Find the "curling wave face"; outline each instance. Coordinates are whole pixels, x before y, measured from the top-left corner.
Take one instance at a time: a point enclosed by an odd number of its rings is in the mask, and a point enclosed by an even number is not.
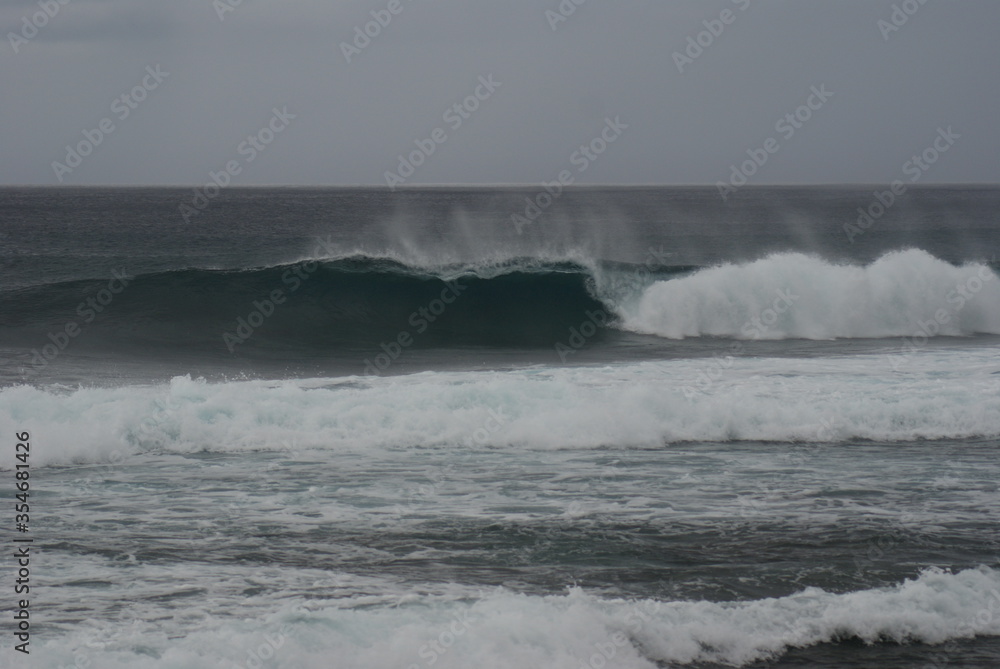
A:
[[[890,253],[868,266],[841,265],[803,254],[776,254],[751,263],[701,268],[515,259],[479,267],[418,268],[387,258],[356,256],[241,270],[186,269],[133,277],[105,308],[96,301],[108,280],[78,280],[0,292],[1,341],[24,345],[35,344],[71,319],[101,335],[80,339],[93,346],[147,346],[231,354],[233,337],[240,339],[240,351],[290,350],[318,354],[394,340],[403,330],[413,336],[413,347],[468,346],[551,346],[587,318],[601,325],[589,345],[600,345],[624,332],[675,338],[712,336],[742,339],[819,339],[1000,333],[1000,282],[988,264],[971,263],[957,267],[916,249]]]

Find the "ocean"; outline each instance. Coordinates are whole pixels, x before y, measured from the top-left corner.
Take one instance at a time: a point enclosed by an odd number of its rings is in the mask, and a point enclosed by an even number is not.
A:
[[[1000,667],[1000,263],[1000,189],[993,187],[744,187],[722,199],[715,187],[549,187],[317,188],[0,188],[0,494],[4,496],[0,666],[129,668],[572,669],[695,667]]]

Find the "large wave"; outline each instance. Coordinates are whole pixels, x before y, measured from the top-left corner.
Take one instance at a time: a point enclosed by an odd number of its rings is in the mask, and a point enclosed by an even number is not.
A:
[[[405,334],[413,347],[467,346],[551,346],[587,320],[599,325],[587,344],[598,345],[624,331],[673,338],[711,336],[750,339],[824,339],[1000,333],[1000,282],[989,265],[977,263],[954,266],[917,249],[890,253],[868,266],[841,265],[803,254],[777,254],[749,263],[704,268],[672,267],[518,258],[478,266],[416,267],[392,259],[357,256],[241,270],[185,269],[133,277],[119,295],[106,292],[107,280],[80,280],[0,292],[0,341],[38,348],[73,320],[85,331],[82,339],[95,346],[155,345],[228,354],[226,332],[241,339],[239,351],[285,349],[306,353],[378,347]],[[103,290],[111,301],[103,308],[91,303]]]
[[[87,302],[107,287],[108,280],[63,282],[0,293],[1,333],[7,329],[6,338],[27,344],[47,343],[46,332],[62,330],[67,321],[76,321],[86,335],[92,330],[100,332],[99,343],[116,346],[125,343],[227,351],[222,334],[253,331],[240,349],[279,347],[331,351],[346,347],[377,347],[380,341],[395,341],[402,331],[410,334],[416,347],[458,344],[483,345],[547,345],[565,336],[564,327],[579,322],[581,314],[604,307],[588,287],[592,274],[580,264],[523,260],[476,268],[438,268],[433,271],[401,264],[395,260],[362,256],[239,270],[184,269],[135,277],[102,307]]]

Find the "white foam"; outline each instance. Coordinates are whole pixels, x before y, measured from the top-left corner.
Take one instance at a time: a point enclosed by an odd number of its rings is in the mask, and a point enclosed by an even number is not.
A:
[[[22,386],[0,390],[0,432],[31,431],[34,465],[105,461],[142,451],[168,452],[278,450],[289,446],[349,452],[420,447],[530,449],[655,447],[682,441],[778,441],[833,442],[854,440],[899,441],[1000,436],[1000,385],[994,348],[950,349],[934,348],[896,356],[870,355],[804,359],[724,358],[690,359],[588,368],[545,368],[495,372],[427,372],[410,376],[214,383],[179,376],[166,386],[62,391]]]
[[[923,335],[967,335],[977,333],[1000,333],[1000,282],[988,266],[974,263],[956,267],[918,249],[888,253],[869,266],[837,265],[816,257],[799,254],[778,254],[747,264],[727,264],[673,280],[657,282],[645,289],[638,298],[624,301],[617,309],[626,329],[671,338],[722,336],[750,339],[804,338],[809,339],[864,338]]]
[[[49,637],[31,649],[36,666],[61,666],[73,663],[73,653],[103,669],[204,668],[262,666],[295,668],[364,667],[368,669],[457,669],[592,668],[653,669],[660,663],[716,662],[739,666],[780,655],[789,649],[855,637],[869,643],[884,641],[938,644],[955,639],[1000,635],[1000,572],[983,567],[952,573],[931,568],[895,587],[836,594],[813,587],[781,598],[731,602],[600,599],[577,589],[559,596],[532,596],[501,590],[460,600],[415,596],[389,604],[372,598],[293,603],[267,619],[205,619],[195,632],[173,637],[170,621],[117,626],[116,630],[77,632],[69,637]]]

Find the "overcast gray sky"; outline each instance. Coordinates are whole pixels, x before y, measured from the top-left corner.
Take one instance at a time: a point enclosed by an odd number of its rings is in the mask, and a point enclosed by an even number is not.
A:
[[[926,154],[937,160],[920,171],[922,182],[1000,182],[999,2],[995,0],[756,0],[581,0],[537,0],[241,0],[0,0],[0,119],[0,184],[153,184],[202,184],[229,164],[239,167],[232,184],[386,185],[386,172],[399,170],[399,155],[434,146],[404,183],[540,183],[568,170],[577,184],[717,183],[752,155],[768,158],[749,178],[750,183],[887,183],[903,176],[907,161],[933,147],[939,128],[952,130],[947,151]],[[809,101],[792,128],[775,124]],[[374,38],[354,40],[374,15],[388,25],[367,25]],[[80,145],[89,156],[68,157],[66,146]],[[811,86],[833,93],[823,101],[810,95]],[[460,116],[448,110],[474,93]],[[574,152],[593,142],[590,159]],[[253,134],[262,151],[242,143]],[[482,88],[480,76],[500,85]],[[772,137],[771,152],[759,151]]]

